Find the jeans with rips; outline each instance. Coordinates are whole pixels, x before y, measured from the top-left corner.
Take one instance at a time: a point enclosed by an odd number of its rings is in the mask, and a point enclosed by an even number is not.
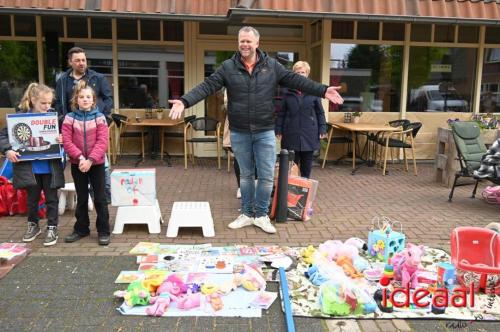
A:
[[[274,130],[253,133],[251,132],[242,132],[231,130],[231,144],[235,157],[239,164],[241,173],[240,184],[242,200],[242,213],[250,217],[259,217],[266,216],[268,213],[274,178],[274,173],[276,158],[276,143]],[[255,170],[258,176],[257,185],[255,187]]]

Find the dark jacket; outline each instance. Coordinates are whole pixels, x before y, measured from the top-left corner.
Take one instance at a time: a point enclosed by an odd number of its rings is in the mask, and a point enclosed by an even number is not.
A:
[[[300,90],[319,97],[323,97],[328,87],[303,77],[286,69],[274,59],[267,56],[267,54],[257,49],[258,61],[250,75],[241,61],[239,52],[234,54],[232,58],[224,61],[220,67],[200,84],[180,98],[186,107],[192,106],[226,86],[228,98],[228,114],[230,130],[249,132],[259,132],[269,130],[274,130],[275,123],[274,114],[275,107],[273,101],[276,91],[276,86],[280,85]]]
[[[105,76],[90,69],[87,69],[84,77],[83,78],[95,91],[97,98],[97,105],[99,109],[108,119],[111,115],[113,104],[112,92]],[[70,74],[73,70],[71,68],[61,75],[61,77],[57,80],[56,87],[56,100],[55,107],[60,118],[64,118],[64,116],[72,111],[71,106],[71,99],[73,96],[73,91],[74,81]]]
[[[15,188],[19,189],[37,185],[37,183],[32,168],[32,163],[29,161],[20,161],[13,164],[13,179],[12,181]],[[49,161],[52,175],[50,187],[56,189],[64,187],[65,183],[63,166],[61,159],[50,159]],[[8,131],[7,127],[0,130],[0,151],[5,154],[5,152],[12,149],[8,136]]]
[[[282,106],[276,120],[275,134],[282,134],[281,148],[297,151],[313,151],[320,148],[319,134],[326,134],[326,122],[324,113],[320,98],[315,96],[301,94],[296,90],[287,90],[283,97]]]

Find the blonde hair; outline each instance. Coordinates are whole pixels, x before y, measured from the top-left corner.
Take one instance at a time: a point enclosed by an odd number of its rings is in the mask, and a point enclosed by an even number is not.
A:
[[[54,90],[51,88],[43,84],[31,83],[27,88],[24,93],[22,97],[18,106],[22,112],[27,112],[34,107],[33,106],[32,99],[38,99],[43,94],[51,93],[53,99],[54,94]]]
[[[298,69],[304,69],[309,76],[310,72],[310,66],[307,62],[303,61],[297,61],[293,66],[293,68],[292,68],[294,72]]]
[[[87,89],[91,91],[93,97],[93,101],[92,108],[96,108],[96,94],[94,90],[89,85],[88,86],[86,81],[82,80],[80,80],[75,87],[73,96],[71,100],[71,106],[73,110],[77,110],[79,108],[78,105],[78,96],[83,90],[87,90]]]

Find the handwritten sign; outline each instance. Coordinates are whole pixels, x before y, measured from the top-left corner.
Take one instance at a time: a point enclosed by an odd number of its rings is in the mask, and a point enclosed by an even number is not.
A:
[[[112,206],[135,206],[154,205],[156,198],[155,173],[155,169],[115,169],[111,175],[111,188]]]

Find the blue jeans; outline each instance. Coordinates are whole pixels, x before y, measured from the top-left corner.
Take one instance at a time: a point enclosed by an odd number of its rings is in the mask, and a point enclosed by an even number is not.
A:
[[[276,144],[274,130],[256,133],[240,132],[232,130],[231,133],[231,146],[236,159],[240,167],[241,174],[240,185],[242,200],[242,212],[249,217],[261,217],[267,215],[269,207],[274,178],[274,172],[276,159],[275,142]],[[255,170],[257,170],[257,187],[255,187]]]

